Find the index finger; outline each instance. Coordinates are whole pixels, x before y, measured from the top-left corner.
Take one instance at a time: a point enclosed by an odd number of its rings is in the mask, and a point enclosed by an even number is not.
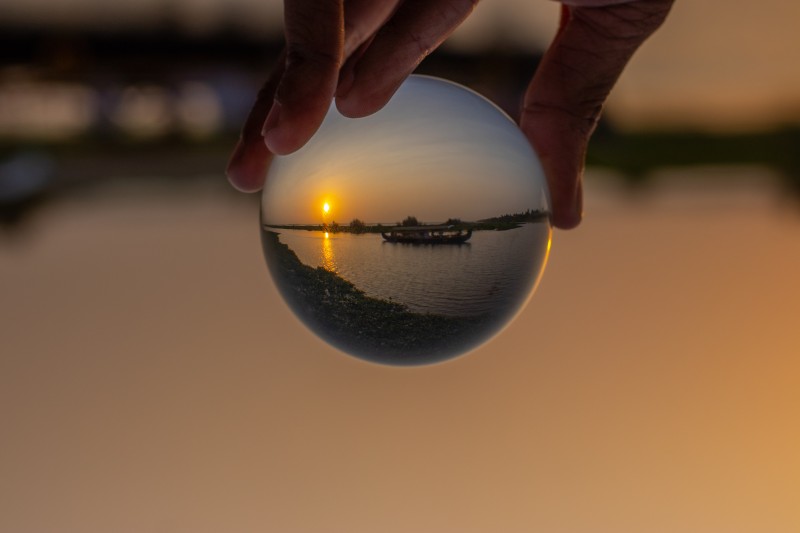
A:
[[[344,42],[344,19],[343,0],[286,0],[285,5],[285,30],[287,50],[284,74],[276,90],[274,102],[263,126],[264,139],[267,146],[273,153],[284,155],[299,149],[317,130],[329,108],[337,85],[339,68],[342,62]]]
[[[520,125],[538,153],[548,179],[553,206],[553,222],[556,227],[567,229],[577,226],[582,218],[582,174],[588,141],[594,130],[606,99],[634,52],[663,23],[674,0],[637,0],[623,3],[604,0],[604,7],[564,7],[561,28],[542,60],[526,93]],[[577,3],[589,4],[588,0]]]
[[[258,93],[256,100],[246,120],[241,132],[240,137],[234,149],[226,170],[229,181],[235,188],[243,192],[256,192],[262,188],[266,177],[266,172],[272,157],[264,142],[262,131],[263,125],[273,103],[276,88],[283,74],[285,59],[285,51],[282,51],[276,67]]]

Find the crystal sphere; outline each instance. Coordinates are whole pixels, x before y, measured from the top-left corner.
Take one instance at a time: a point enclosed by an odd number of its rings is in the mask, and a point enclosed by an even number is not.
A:
[[[394,365],[420,365],[438,362],[463,354],[491,338],[513,319],[528,300],[540,279],[549,253],[551,234],[549,193],[538,158],[515,123],[490,101],[460,85],[427,76],[410,76],[381,111],[361,119],[344,118],[333,105],[315,136],[299,152],[274,158],[268,172],[261,205],[261,237],[267,265],[280,294],[301,321],[327,342],[346,353],[373,362]]]

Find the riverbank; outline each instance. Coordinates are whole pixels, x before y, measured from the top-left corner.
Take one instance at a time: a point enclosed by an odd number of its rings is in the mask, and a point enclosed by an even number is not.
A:
[[[341,350],[371,361],[400,365],[432,363],[455,355],[476,344],[478,338],[485,337],[487,330],[493,329],[490,317],[455,317],[411,312],[404,305],[371,297],[343,278],[320,267],[313,268],[303,264],[288,246],[280,242],[278,233],[266,230],[261,233],[268,265],[280,291],[289,305],[307,325],[326,340]]]
[[[453,224],[448,224],[453,230],[486,231],[505,231],[518,228],[527,223],[541,222],[549,217],[549,213],[537,213],[533,215],[518,219],[501,217],[473,222],[460,222]],[[270,228],[266,231],[284,229],[335,233],[372,234],[388,232],[396,228],[403,228],[401,224],[389,225],[377,224],[360,227],[356,229],[345,225],[328,226],[321,224],[305,224],[287,225],[265,224],[263,228]],[[427,226],[441,226],[441,224],[420,224],[421,229]]]

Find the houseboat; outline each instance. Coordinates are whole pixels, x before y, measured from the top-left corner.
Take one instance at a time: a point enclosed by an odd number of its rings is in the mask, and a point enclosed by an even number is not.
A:
[[[472,235],[472,230],[466,230],[446,225],[438,226],[399,226],[392,228],[386,232],[380,233],[387,242],[396,243],[423,244],[461,244],[466,242]]]

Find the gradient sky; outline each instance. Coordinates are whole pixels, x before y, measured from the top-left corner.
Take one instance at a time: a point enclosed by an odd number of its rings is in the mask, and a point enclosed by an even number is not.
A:
[[[796,30],[800,15],[800,3],[783,0],[732,2],[725,0],[677,1],[666,24],[637,54],[617,86],[608,105],[607,116],[623,126],[634,128],[656,125],[667,126],[688,126],[711,129],[740,129],[764,127],[800,119],[800,71],[797,67],[796,51],[800,49],[800,33]],[[148,26],[168,14],[177,17],[191,30],[200,32],[215,28],[222,22],[237,21],[248,31],[279,35],[282,3],[278,0],[121,0],[115,3],[96,0],[4,0],[0,5],[0,16],[9,21],[115,28],[122,26]],[[493,0],[479,3],[474,13],[451,38],[447,45],[462,49],[475,49],[496,45],[536,50],[545,47],[554,34],[558,15],[557,3],[547,0]]]
[[[397,222],[412,214],[422,222],[443,222],[449,218],[475,220],[533,209],[547,209],[548,204],[542,171],[528,142],[513,122],[493,105],[473,92],[427,77],[412,77],[395,95],[390,103],[375,115],[357,120],[345,119],[333,109],[315,137],[301,150],[291,155],[275,159],[269,171],[263,204],[265,222],[273,224],[318,223],[323,221],[322,205],[327,201],[331,208],[325,220],[348,224],[354,217],[369,222]]]

